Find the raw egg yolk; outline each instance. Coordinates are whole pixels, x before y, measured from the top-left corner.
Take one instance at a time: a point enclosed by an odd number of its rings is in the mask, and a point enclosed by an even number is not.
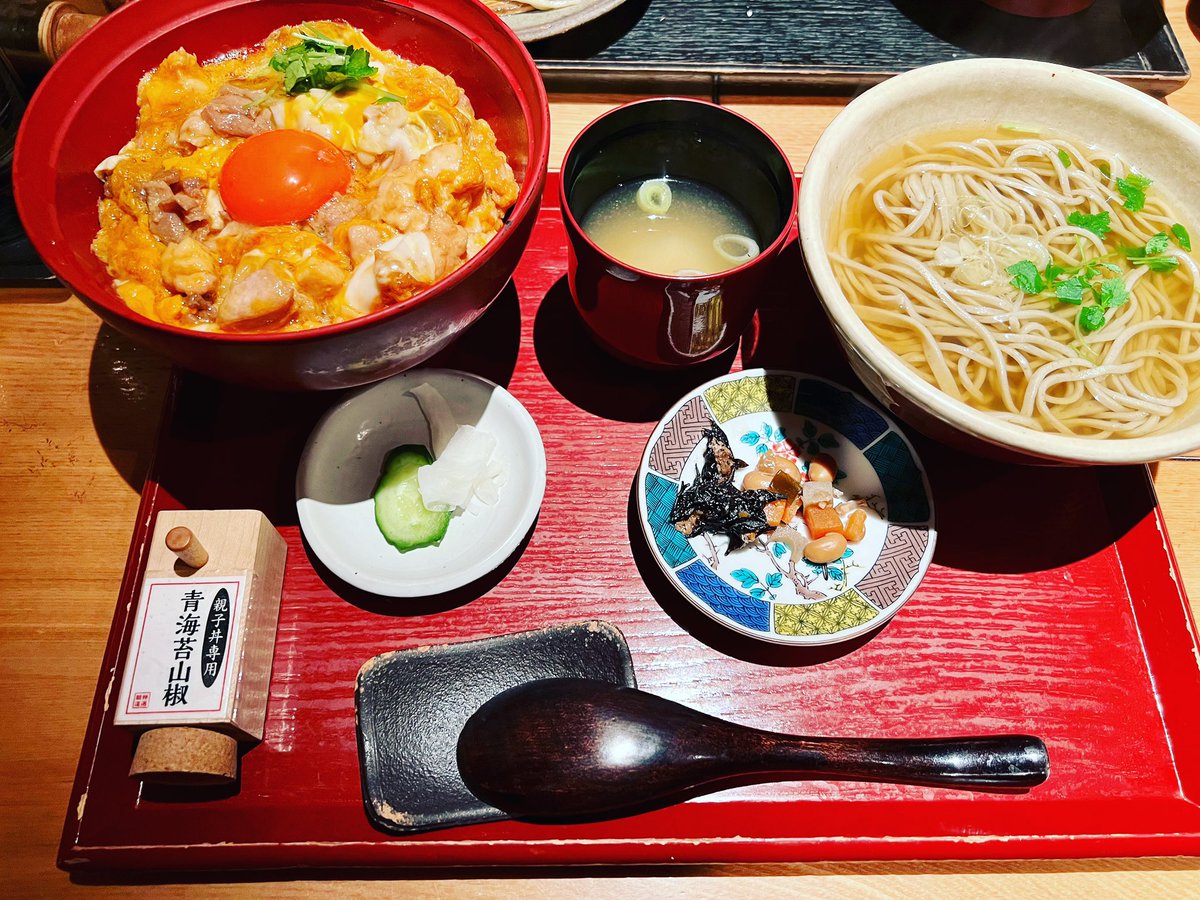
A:
[[[314,133],[290,129],[279,129],[251,136],[232,151],[221,170],[219,184],[222,201],[233,218],[244,223],[259,225],[279,225],[297,222],[309,217],[335,194],[348,188],[353,172],[346,154],[333,143]]]

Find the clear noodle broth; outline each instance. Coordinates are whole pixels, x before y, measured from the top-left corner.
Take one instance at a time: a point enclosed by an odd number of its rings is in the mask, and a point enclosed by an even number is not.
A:
[[[1167,428],[1194,407],[1200,386],[1200,272],[1190,250],[1194,223],[1182,223],[1152,179],[1110,153],[1047,133],[1013,128],[932,133],[883,157],[857,180],[833,225],[830,261],[843,291],[870,330],[929,383],[971,406],[1032,429],[1093,438],[1145,436]]]
[[[687,179],[661,178],[635,181],[616,186],[601,196],[584,215],[581,225],[585,233],[605,252],[632,267],[663,275],[696,275],[718,273],[742,264],[759,253],[757,236],[748,217],[728,196],[706,185]]]

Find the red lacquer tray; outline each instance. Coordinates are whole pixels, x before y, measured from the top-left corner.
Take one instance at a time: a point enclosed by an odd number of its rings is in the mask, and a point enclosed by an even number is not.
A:
[[[172,869],[766,861],[867,858],[1057,857],[1200,854],[1200,729],[1193,713],[1200,677],[1193,625],[1146,468],[1027,469],[980,461],[915,437],[934,489],[939,537],[934,564],[919,591],[889,625],[853,644],[809,650],[761,645],[724,632],[674,594],[651,558],[632,516],[632,486],[640,454],[657,418],[686,390],[738,364],[801,369],[853,384],[810,292],[796,245],[787,250],[790,273],[770,297],[739,353],[684,374],[652,374],[618,365],[590,344],[572,306],[565,278],[566,250],[557,208],[546,205],[513,285],[438,364],[471,370],[503,384],[530,409],[543,434],[550,471],[542,513],[529,537],[498,573],[450,595],[427,600],[381,600],[339,583],[308,555],[297,525],[292,482],[303,441],[333,395],[273,395],[181,376],[143,499],[64,828],[59,863],[70,869]],[[361,663],[381,651],[484,637],[591,618],[607,620],[625,632],[641,687],[749,725],[798,733],[891,736],[1025,731],[1045,738],[1052,762],[1049,782],[1021,796],[903,786],[815,781],[741,787],[679,806],[617,821],[559,826],[510,821],[399,837],[373,830],[364,813],[355,740],[354,680]],[[162,508],[262,508],[287,538],[289,550],[265,741],[244,756],[238,788],[204,797],[139,787],[127,777],[133,738],[113,725],[108,697],[124,653],[154,516]],[[1010,509],[1015,498],[1035,498],[1034,520]],[[545,204],[558,194],[552,177]]]

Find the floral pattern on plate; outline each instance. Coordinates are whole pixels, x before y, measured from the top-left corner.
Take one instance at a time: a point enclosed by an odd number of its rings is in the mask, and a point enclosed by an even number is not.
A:
[[[915,590],[932,557],[935,540],[932,503],[923,469],[909,442],[887,416],[853,392],[825,380],[796,372],[752,370],[718,378],[681,399],[657,426],[648,443],[639,474],[637,496],[639,520],[658,565],[684,597],[708,615],[736,631],[758,639],[785,644],[827,644],[849,639],[878,627],[893,616]],[[835,485],[847,497],[863,499],[868,512],[865,538],[849,545],[840,559],[824,565],[793,557],[787,545],[764,536],[729,553],[727,537],[708,534],[685,538],[669,518],[679,491],[698,476],[706,444],[703,432],[710,420],[724,429],[734,454],[752,468],[758,456],[770,452],[794,459],[802,472],[816,453],[830,454],[838,464]]]

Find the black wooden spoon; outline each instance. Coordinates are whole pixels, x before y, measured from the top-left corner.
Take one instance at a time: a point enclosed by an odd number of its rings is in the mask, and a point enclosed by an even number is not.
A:
[[[534,681],[510,689],[488,701],[468,720],[460,735],[456,754],[463,783],[480,799],[512,815],[543,819],[567,819],[621,815],[738,784],[780,780],[782,776],[832,778],[1012,790],[1039,785],[1049,776],[1046,746],[1036,737],[1017,735],[914,740],[799,737],[740,726],[636,689],[585,679],[560,678]]]

